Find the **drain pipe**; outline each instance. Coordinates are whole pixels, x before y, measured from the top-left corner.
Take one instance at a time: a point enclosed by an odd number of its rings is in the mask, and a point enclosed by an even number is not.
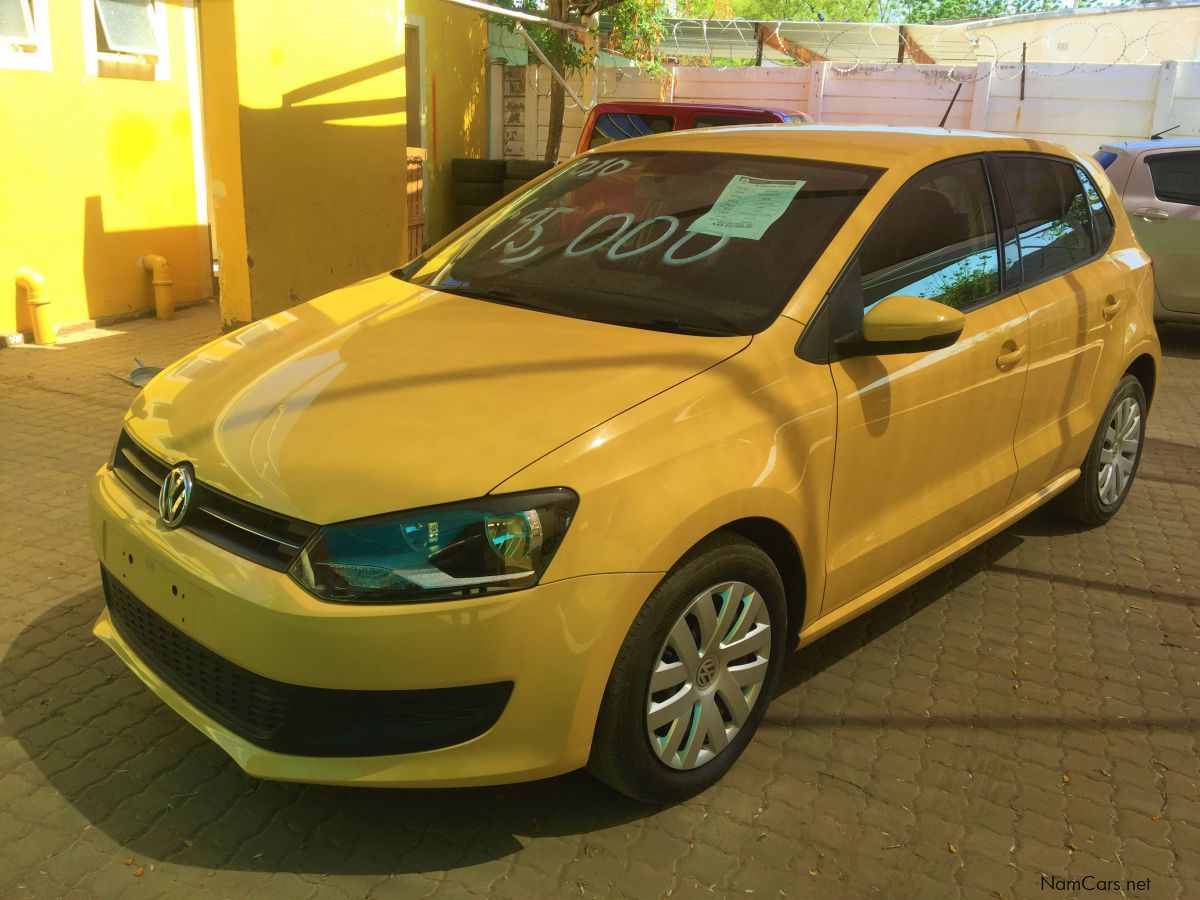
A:
[[[49,306],[51,299],[48,295],[45,280],[41,274],[29,268],[20,268],[16,274],[16,285],[25,290],[33,328],[35,343],[39,345],[51,345],[56,343],[56,333],[50,314]]]
[[[168,262],[162,256],[151,254],[140,256],[138,262],[140,267],[152,273],[156,315],[158,319],[172,319],[174,314],[173,293],[173,282]]]

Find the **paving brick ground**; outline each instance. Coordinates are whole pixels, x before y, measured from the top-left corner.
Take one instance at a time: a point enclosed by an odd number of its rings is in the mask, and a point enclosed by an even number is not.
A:
[[[350,790],[256,782],[155,698],[89,632],[103,600],[86,532],[84,482],[107,454],[134,389],[119,380],[137,356],[164,363],[217,332],[213,306],[184,310],[173,323],[135,322],[57,348],[0,350],[0,897],[189,897],[632,896],[1012,897],[1098,895],[1084,890],[1044,890],[1040,878],[1149,879],[1150,887],[1125,896],[1200,897],[1200,329],[1164,330],[1165,368],[1139,479],[1122,513],[1105,528],[1080,533],[1039,512],[878,610],[793,657],[759,736],[723,783],[687,804],[656,810],[626,802],[579,774],[537,784],[464,791]]]

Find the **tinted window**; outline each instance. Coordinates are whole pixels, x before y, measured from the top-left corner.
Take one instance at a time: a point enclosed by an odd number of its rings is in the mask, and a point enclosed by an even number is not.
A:
[[[900,190],[871,231],[860,252],[866,308],[891,295],[908,295],[931,299],[961,309],[973,306],[999,290],[999,257],[993,209],[983,165],[977,158],[939,167],[917,176]]]
[[[1100,164],[1102,168],[1107,169],[1111,164],[1117,160],[1118,154],[1108,151],[1101,150],[1094,154],[1093,158]]]
[[[773,117],[765,115],[707,115],[695,117],[694,128],[734,126],[743,125],[766,124],[778,122],[779,120]]]
[[[593,148],[624,139],[672,131],[674,127],[674,117],[666,115],[627,113],[605,113],[598,115],[589,147]]]
[[[1106,248],[1112,240],[1115,228],[1111,213],[1104,201],[1102,195],[1089,174],[1081,167],[1075,166],[1076,174],[1083,186],[1091,211],[1097,250]]]
[[[1016,240],[1006,247],[1006,254],[1012,253],[1020,261],[1019,270],[1025,283],[1039,282],[1083,263],[1093,256],[1092,217],[1089,201],[1071,163],[1039,157],[1006,157],[1000,157],[999,163],[1011,198],[1017,230]]]
[[[1156,154],[1147,158],[1156,196],[1163,201],[1194,205],[1200,205],[1200,152]]]
[[[398,277],[453,293],[575,317],[655,329],[724,334],[753,334],[770,324],[879,174],[878,170],[837,163],[711,153],[643,152],[580,157],[450,244],[442,244],[398,273]]]

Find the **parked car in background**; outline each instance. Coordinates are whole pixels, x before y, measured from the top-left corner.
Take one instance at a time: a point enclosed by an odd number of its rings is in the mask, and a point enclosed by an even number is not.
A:
[[[619,140],[667,132],[713,127],[781,123],[799,124],[813,121],[811,116],[798,110],[784,108],[661,102],[620,102],[600,102],[590,112],[585,121],[577,149],[578,154]]]
[[[107,602],[94,631],[152,690],[253,774],[272,779],[358,785],[471,785],[543,778],[585,766],[617,790],[648,801],[680,800],[714,783],[735,762],[762,720],[788,652],[850,621],[1054,498],[1074,521],[1099,526],[1120,509],[1136,473],[1160,360],[1150,266],[1100,168],[1052,143],[948,131],[774,126],[684,132],[626,141],[566,162],[403,267],[306,302],[217,339],[159,373],[132,403],[111,459],[91,481],[90,516]]]
[[[1152,139],[1104,145],[1095,155],[1113,183],[1131,220],[1137,238],[1153,260],[1157,292],[1155,316],[1158,320],[1200,323],[1200,138]]]

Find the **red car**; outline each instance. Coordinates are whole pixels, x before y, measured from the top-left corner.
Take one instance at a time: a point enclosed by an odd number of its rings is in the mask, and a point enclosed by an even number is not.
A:
[[[655,102],[608,102],[597,104],[590,112],[585,122],[577,149],[577,153],[622,139],[658,133],[698,128],[760,124],[813,122],[812,117],[801,111],[783,108]]]

